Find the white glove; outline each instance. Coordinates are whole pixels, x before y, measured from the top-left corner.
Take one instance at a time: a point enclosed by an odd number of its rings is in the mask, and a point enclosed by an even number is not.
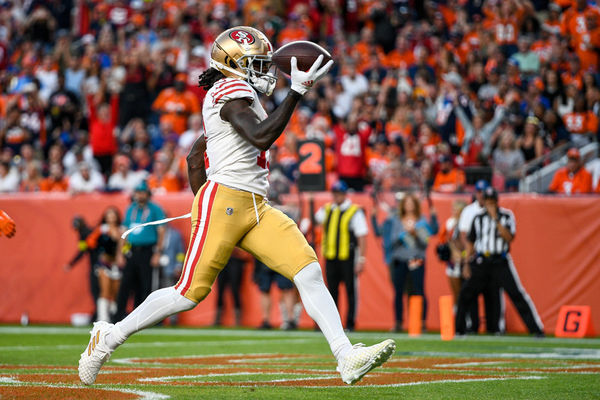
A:
[[[298,70],[296,57],[292,57],[290,61],[291,65],[291,89],[303,96],[320,78],[322,78],[329,70],[335,61],[331,60],[326,64],[320,68],[324,56],[320,55],[315,61],[309,70],[307,72]]]

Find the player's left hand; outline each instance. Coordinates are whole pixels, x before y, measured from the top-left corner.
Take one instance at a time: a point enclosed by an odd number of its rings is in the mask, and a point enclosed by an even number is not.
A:
[[[5,212],[0,210],[0,232],[9,238],[13,237],[15,235],[16,231],[16,225],[13,219],[6,214]]]

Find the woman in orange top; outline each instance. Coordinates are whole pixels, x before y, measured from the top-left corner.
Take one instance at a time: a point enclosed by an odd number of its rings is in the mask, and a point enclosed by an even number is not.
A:
[[[412,142],[412,131],[413,127],[408,120],[408,113],[406,108],[401,107],[397,107],[395,111],[390,120],[386,122],[385,127],[385,132],[387,140],[391,143],[396,143],[400,139],[405,142]]]

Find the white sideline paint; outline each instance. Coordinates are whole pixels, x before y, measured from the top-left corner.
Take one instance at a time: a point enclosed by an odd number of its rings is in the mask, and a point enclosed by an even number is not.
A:
[[[439,364],[435,364],[434,367],[449,368],[459,367],[474,366],[499,365],[497,364],[507,364],[510,362],[508,361],[488,361],[484,362],[471,362],[457,363]]]
[[[231,337],[258,337],[265,338],[277,336],[311,338],[322,338],[322,333],[313,331],[262,331],[250,328],[232,330],[224,329],[186,328],[149,328],[137,333],[136,336],[145,335],[180,336],[193,336],[197,337],[210,336]],[[571,344],[587,344],[600,346],[600,338],[558,338],[548,337],[541,339],[528,336],[498,336],[479,335],[462,338],[461,342],[517,342]],[[19,326],[1,326],[0,334],[46,334],[89,335],[90,327],[79,327]],[[354,341],[364,339],[379,339],[383,336],[398,340],[425,341],[441,341],[439,333],[427,333],[417,337],[409,337],[408,334],[383,332],[353,332],[348,335]]]
[[[131,389],[111,387],[89,386],[58,384],[54,384],[42,382],[24,382],[13,379],[11,382],[0,381],[0,386],[9,387],[33,387],[56,388],[73,389],[88,390],[92,389],[110,391],[114,391],[133,394],[140,396],[138,400],[158,400],[169,399],[170,396],[158,393]]]
[[[190,346],[234,345],[251,346],[268,343],[264,340],[236,340],[231,342],[221,341],[179,341],[136,343],[127,343],[127,347],[145,348],[150,347],[178,347],[183,345]],[[20,346],[0,346],[0,352],[5,351],[28,351],[48,349],[66,350],[81,349],[83,345],[46,345],[24,346]],[[268,344],[302,344],[316,342],[318,339],[283,339],[279,340],[269,340]]]
[[[569,354],[545,352],[535,353],[486,353],[464,352],[434,352],[430,351],[416,352],[400,353],[396,355],[402,356],[404,354],[414,356],[452,357],[485,358],[505,358],[528,359],[553,359],[566,360],[593,359],[595,360],[600,359],[600,350],[590,349],[572,349],[575,350],[582,350],[577,354],[573,353]],[[552,350],[552,348],[543,348],[543,350]]]

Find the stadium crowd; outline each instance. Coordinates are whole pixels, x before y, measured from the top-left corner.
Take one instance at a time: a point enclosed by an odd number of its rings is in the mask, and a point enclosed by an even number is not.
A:
[[[516,191],[526,163],[538,159],[565,142],[580,146],[597,139],[600,108],[600,76],[598,72],[600,41],[600,9],[584,0],[510,0],[382,1],[172,0],[61,0],[0,0],[0,192],[132,190],[145,178],[154,192],[180,191],[187,187],[185,156],[194,140],[203,130],[200,111],[204,94],[197,84],[199,74],[207,68],[211,43],[224,28],[243,24],[259,28],[271,38],[275,48],[294,40],[312,40],[329,49],[337,62],[330,74],[305,97],[272,152],[271,168],[289,187],[298,177],[297,141],[307,138],[324,140],[329,183],[341,178],[357,191],[368,185],[384,190],[429,187],[442,192],[462,191],[466,184],[465,167],[492,166],[494,187]],[[274,109],[290,87],[282,75],[273,97],[263,99],[266,111]],[[600,191],[597,183],[585,191]]]

